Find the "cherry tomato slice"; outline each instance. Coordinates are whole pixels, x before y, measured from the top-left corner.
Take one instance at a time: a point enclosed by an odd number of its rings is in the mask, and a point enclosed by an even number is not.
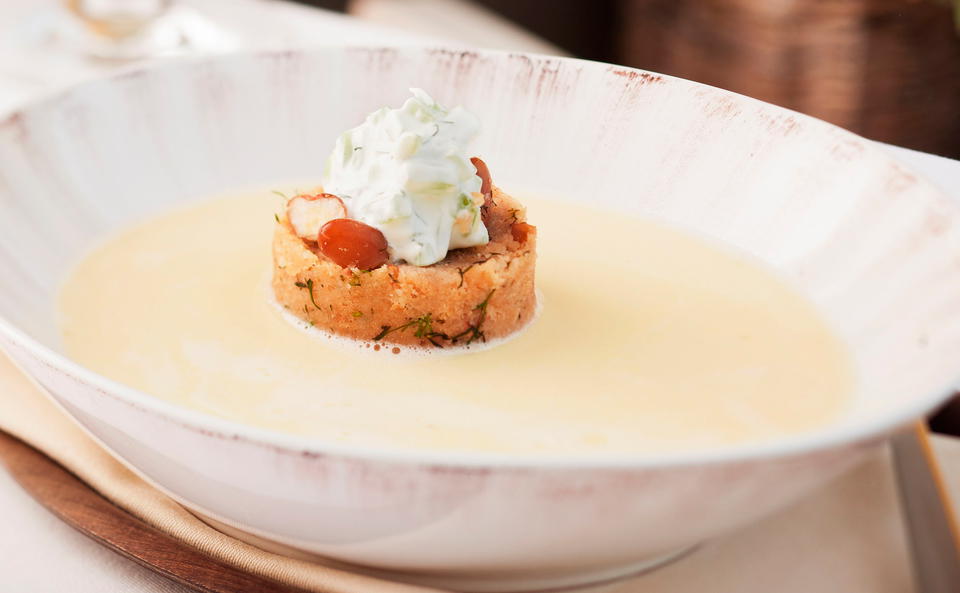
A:
[[[319,231],[317,240],[319,249],[323,254],[342,267],[353,267],[362,270],[371,270],[379,267],[388,261],[387,241],[380,231],[359,221],[343,218],[338,218],[330,221],[323,225]]]

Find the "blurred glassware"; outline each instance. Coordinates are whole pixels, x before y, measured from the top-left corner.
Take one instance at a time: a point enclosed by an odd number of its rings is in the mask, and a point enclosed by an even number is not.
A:
[[[63,23],[68,27],[73,26],[74,31],[68,31],[78,50],[97,58],[112,60],[126,60],[147,58],[186,49],[189,44],[188,38],[171,19],[166,18],[174,0],[63,0],[65,8],[77,18],[78,23]]]
[[[64,0],[68,9],[83,20],[92,33],[114,39],[125,39],[139,34],[172,5],[172,0]]]
[[[0,62],[18,61],[35,67],[44,62],[48,75],[55,61],[63,68],[82,69],[81,62],[101,67],[122,65],[130,61],[158,58],[187,53],[216,53],[238,49],[242,45],[236,32],[228,30],[209,17],[195,5],[200,3],[169,0],[50,0],[20,11],[24,15],[0,39]],[[29,66],[25,75],[30,77]]]

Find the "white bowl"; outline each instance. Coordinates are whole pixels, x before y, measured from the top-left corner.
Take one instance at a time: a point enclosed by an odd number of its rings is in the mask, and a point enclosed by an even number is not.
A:
[[[532,589],[596,581],[638,570],[782,507],[851,465],[893,430],[931,410],[947,397],[960,369],[960,207],[867,142],[836,127],[748,98],[683,80],[600,63],[517,54],[436,49],[331,49],[183,61],[85,84],[32,105],[0,121],[0,343],[72,416],[129,466],[197,513],[288,549],[404,574],[412,580],[475,590]],[[848,415],[818,432],[755,445],[676,455],[554,459],[449,453],[416,454],[345,447],[241,426],[172,405],[92,373],[61,354],[54,294],[70,263],[103,234],[178,203],[229,189],[316,178],[334,136],[376,107],[401,102],[410,86],[424,87],[445,103],[468,105],[486,124],[476,146],[505,188],[531,188],[667,221],[726,241],[778,268],[822,308],[853,352],[862,390]]]

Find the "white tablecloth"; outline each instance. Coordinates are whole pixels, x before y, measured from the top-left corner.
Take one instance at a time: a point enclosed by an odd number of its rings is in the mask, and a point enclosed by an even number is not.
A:
[[[683,561],[648,576],[614,586],[620,593],[643,593],[650,591],[733,593],[840,591],[848,593],[901,593],[912,588],[888,459],[880,455],[788,510],[707,546]],[[217,25],[217,43],[226,49],[350,43],[428,43],[449,40],[450,20],[458,13],[489,34],[459,41],[526,51],[549,51],[550,46],[459,0],[410,0],[410,10],[397,12],[389,0],[356,0],[357,12],[372,19],[395,21],[403,13],[417,25],[413,33],[288,4],[266,0],[191,0],[182,2],[180,10],[195,10]],[[182,593],[186,590],[95,544],[48,513],[19,488],[6,472],[0,470],[0,505],[3,521],[0,531],[0,592],[143,593]],[[0,111],[71,82],[110,70],[108,65],[90,63],[32,43],[55,15],[56,1],[1,0],[0,15]],[[960,199],[960,162],[887,146],[904,162]],[[939,437],[935,441],[955,499],[960,501],[960,440]],[[435,32],[421,15],[429,14],[445,1],[451,3]]]

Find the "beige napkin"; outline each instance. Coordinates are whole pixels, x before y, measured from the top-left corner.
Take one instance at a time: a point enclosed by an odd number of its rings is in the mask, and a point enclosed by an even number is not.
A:
[[[706,591],[713,593],[806,593],[810,591],[843,591],[847,593],[903,593],[913,590],[889,461],[885,455],[878,455],[790,509],[702,547],[687,558],[652,573],[606,588],[603,593],[690,593]],[[395,583],[270,553],[218,532],[139,479],[97,445],[0,352],[0,428],[42,450],[117,505],[155,527],[232,566],[306,590],[328,593],[437,593],[432,589]],[[943,437],[933,440],[956,505],[960,498],[960,440]]]

